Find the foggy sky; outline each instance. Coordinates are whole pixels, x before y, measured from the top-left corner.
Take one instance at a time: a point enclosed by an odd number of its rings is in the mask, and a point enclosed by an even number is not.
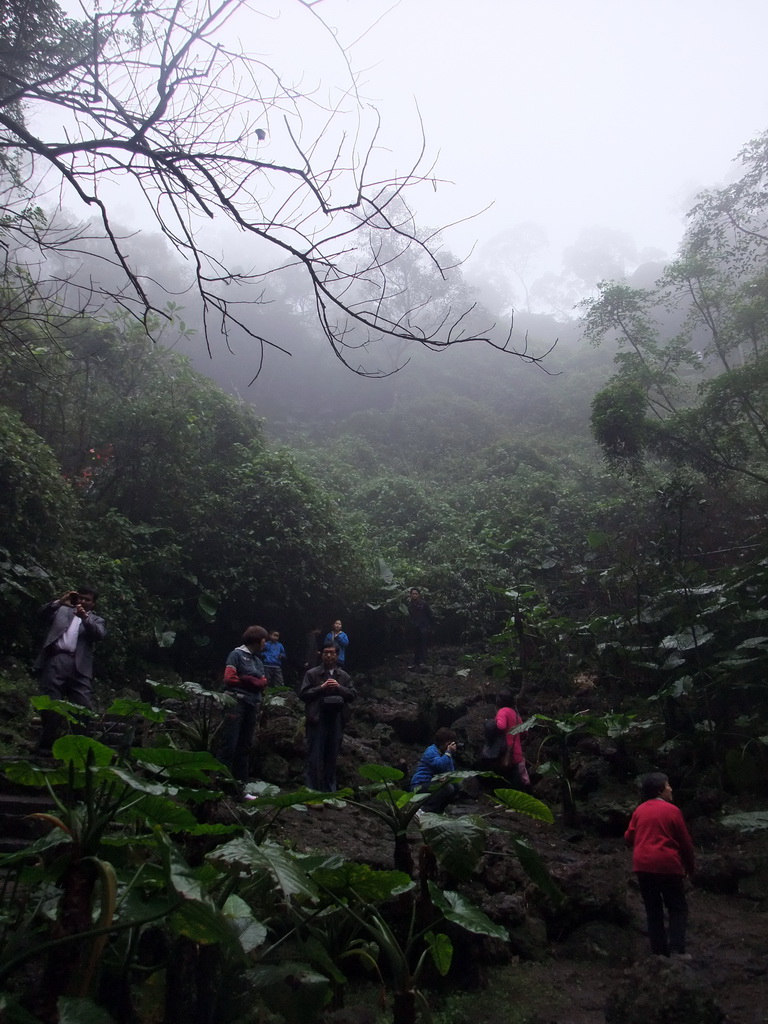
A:
[[[422,220],[429,224],[445,223],[494,203],[491,211],[445,235],[453,248],[462,250],[519,222],[541,223],[553,243],[552,258],[584,228],[596,224],[629,232],[640,247],[657,247],[672,255],[680,240],[686,212],[696,191],[724,182],[739,148],[768,126],[768,81],[765,74],[768,4],[758,0],[578,0],[400,0],[399,4],[329,0],[321,5],[322,16],[340,25],[351,17],[373,21],[374,11],[390,10],[355,46],[356,65],[368,68],[365,91],[382,110],[387,140],[392,149],[414,138],[414,98],[418,101],[430,150],[440,153],[437,173],[456,182],[454,188],[425,189],[417,206]]]
[[[550,242],[532,272],[559,271],[562,248],[573,243],[582,229],[598,225],[629,233],[640,249],[673,254],[681,239],[686,213],[697,191],[723,183],[735,171],[731,162],[744,143],[768,126],[768,89],[765,72],[765,42],[768,37],[768,4],[758,0],[579,0],[323,0],[310,9],[291,0],[250,0],[228,26],[250,50],[320,101],[345,83],[347,54],[361,96],[379,110],[382,124],[375,155],[376,170],[407,172],[421,145],[419,114],[426,139],[425,170],[436,160],[433,176],[455,184],[426,184],[408,196],[421,224],[435,227],[466,218],[492,203],[491,210],[444,232],[445,244],[460,256],[520,224],[541,224]],[[137,206],[125,191],[116,198],[112,213],[123,223],[137,224]],[[320,46],[315,14],[334,29],[337,46],[328,35]],[[76,0],[64,0],[75,14]]]

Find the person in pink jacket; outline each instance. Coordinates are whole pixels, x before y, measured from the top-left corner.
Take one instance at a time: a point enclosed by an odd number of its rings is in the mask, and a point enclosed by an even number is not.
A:
[[[503,706],[498,709],[495,718],[497,736],[505,738],[500,756],[495,754],[496,747],[492,743],[488,745],[488,754],[494,755],[489,759],[494,759],[499,756],[498,770],[505,772],[516,770],[520,787],[527,789],[531,786],[521,742],[521,734],[512,732],[517,726],[521,725],[523,720],[516,710],[510,706]],[[501,695],[499,699],[503,703],[508,695]],[[483,753],[487,757],[485,749]]]
[[[625,835],[625,842],[633,851],[633,870],[636,874],[645,908],[651,949],[654,954],[665,956],[675,955],[689,958],[685,950],[686,931],[688,912],[684,883],[685,876],[693,876],[695,868],[693,845],[681,811],[672,802],[672,790],[667,775],[657,772],[644,777],[641,790],[643,801],[634,811]],[[669,931],[665,928],[664,907],[669,915]]]

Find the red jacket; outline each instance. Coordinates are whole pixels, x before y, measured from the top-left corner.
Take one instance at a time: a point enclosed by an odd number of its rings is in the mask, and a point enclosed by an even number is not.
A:
[[[661,798],[654,798],[641,803],[633,813],[625,837],[626,844],[633,849],[633,871],[672,875],[692,875],[695,870],[693,845],[681,812],[675,805]]]

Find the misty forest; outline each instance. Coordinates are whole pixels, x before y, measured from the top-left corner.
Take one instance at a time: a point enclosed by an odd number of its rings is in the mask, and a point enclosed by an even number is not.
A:
[[[354,63],[316,2],[292,0],[337,90],[305,87],[291,55],[249,57],[233,24],[272,6],[235,0],[103,0],[89,16],[51,0],[9,0],[0,6],[0,609],[0,850],[0,1020],[15,1024],[345,1024],[604,1024],[754,1024],[768,1020],[765,938],[768,907],[768,544],[768,131],[744,142],[727,183],[698,193],[674,257],[647,259],[620,231],[585,230],[565,252],[562,274],[532,272],[536,231],[505,229],[465,262],[417,212],[417,195],[441,185],[426,145],[410,159],[379,145],[380,118],[357,92]],[[666,773],[696,848],[686,957],[650,957],[644,909],[623,839],[647,772]],[[323,636],[339,618],[350,640],[346,667],[357,689],[338,761],[338,791],[319,793],[305,782],[305,707],[296,695],[308,661],[306,636]],[[94,710],[43,695],[32,667],[43,640],[37,609],[88,582],[109,633],[95,651]],[[283,685],[266,688],[245,790],[219,760],[222,724],[233,701],[222,685],[226,657],[251,624],[278,631],[287,653]],[[439,727],[457,736],[456,768],[434,785],[461,790],[444,813],[424,813],[407,780]],[[529,786],[484,758],[484,725],[507,702],[519,710]],[[426,661],[414,667],[407,600],[418,587],[434,613]],[[41,717],[56,712],[62,731],[50,752],[37,745]]]

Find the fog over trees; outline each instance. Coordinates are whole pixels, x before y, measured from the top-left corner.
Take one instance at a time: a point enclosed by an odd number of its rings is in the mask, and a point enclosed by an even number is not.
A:
[[[268,989],[285,1020],[315,1020],[347,981],[336,965],[350,950],[375,964],[387,942],[402,986],[395,1024],[416,1024],[416,976],[429,953],[444,976],[453,947],[430,917],[506,942],[504,928],[434,881],[440,868],[475,887],[487,829],[478,815],[427,826],[414,889],[414,795],[401,790],[389,723],[415,702],[430,730],[465,715],[514,693],[536,705],[539,775],[577,847],[574,736],[584,743],[584,792],[661,764],[679,771],[705,819],[700,834],[710,843],[726,797],[745,800],[744,831],[766,828],[768,635],[768,129],[746,136],[725,178],[695,190],[675,248],[584,217],[552,263],[548,230],[535,218],[500,216],[466,261],[454,252],[455,228],[430,223],[428,202],[447,188],[425,121],[386,125],[387,97],[371,103],[378,63],[369,59],[380,19],[322,0],[111,0],[77,7],[52,0],[7,0],[0,8],[0,256],[0,686],[15,717],[29,721],[37,606],[86,581],[96,587],[110,637],[98,659],[99,686],[116,695],[119,716],[152,724],[113,750],[81,734],[67,737],[70,770],[23,762],[7,770],[20,785],[43,784],[59,811],[35,816],[66,836],[3,863],[36,892],[26,932],[0,907],[0,977],[12,979],[13,1020],[162,1021],[194,1020],[232,990],[249,1005],[220,1020],[254,1020]],[[291,683],[304,675],[307,633],[341,618],[350,637],[350,665],[370,703],[386,765],[364,765],[365,788],[351,796],[394,832],[395,871],[297,852],[292,837],[266,838],[280,811],[326,798],[285,792],[304,722],[295,693],[281,690],[269,712],[283,766],[259,780],[250,809],[212,754],[223,660],[249,624],[280,630]],[[531,875],[557,931],[572,911],[527,842],[512,840],[520,905],[528,909]],[[419,588],[433,609],[437,669],[407,666],[408,588]],[[499,805],[550,824],[554,813],[531,794],[505,789]],[[477,208],[484,208],[488,157],[472,136]],[[513,115],[490,90],[496,132],[514,134]],[[417,72],[403,56],[417,44],[409,34],[397,52],[402,79]],[[607,837],[622,812],[609,792]],[[407,952],[394,935],[412,913]],[[628,163],[622,186],[628,208],[635,197]],[[34,1019],[25,1008],[39,994],[48,1003]],[[313,967],[284,958],[284,941]],[[285,1006],[314,985],[314,1002]],[[348,905],[358,917],[327,926]],[[356,758],[366,746],[359,733],[349,735]],[[29,983],[41,963],[51,984]],[[627,740],[647,737],[636,759]],[[496,846],[489,871],[509,855]],[[370,699],[377,671],[387,686]],[[172,692],[172,716],[157,707]]]

